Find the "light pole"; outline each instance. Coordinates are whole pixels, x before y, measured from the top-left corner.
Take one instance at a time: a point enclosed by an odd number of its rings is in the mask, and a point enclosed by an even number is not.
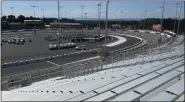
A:
[[[60,11],[58,12],[61,13],[59,19],[59,20],[62,24],[62,10],[63,6],[59,6]],[[60,34],[62,34],[62,27],[60,25]]]
[[[45,9],[41,9],[43,12],[43,21],[45,25],[44,16],[44,11],[47,11]]]
[[[178,4],[180,3],[176,3],[176,7],[177,5],[176,9],[175,18],[174,24],[174,28],[173,32],[175,32],[176,22],[177,16]]]
[[[13,11],[14,7],[10,7],[10,8],[12,12],[12,23],[13,21]]]
[[[86,17],[87,13],[83,13],[85,14],[85,29],[86,27]]]
[[[179,33],[180,21],[181,17],[180,19],[181,15],[182,4],[182,0],[181,2],[179,14],[179,19],[178,23],[177,34]]]
[[[58,26],[59,36],[61,34],[60,21],[60,2],[58,0]],[[59,38],[58,36],[58,46],[60,46],[61,40],[60,36]]]
[[[100,22],[99,20],[100,30],[101,28],[101,0],[100,2],[100,12],[99,16]]]
[[[98,23],[99,21],[98,28],[99,26],[98,32],[99,37],[100,35],[100,8],[101,4],[98,4]]]
[[[60,5],[58,0],[58,27],[59,35],[61,33],[60,30]],[[60,41],[59,39],[59,43],[60,45]]]
[[[107,1],[106,8],[106,16],[105,29],[106,32],[105,35],[104,48],[105,53],[107,53],[106,44],[107,36],[108,32],[107,27],[108,20],[107,22],[108,18],[108,7],[109,1]]]
[[[34,10],[34,33],[36,36],[36,28],[35,15],[35,8],[38,6],[31,6]]]
[[[82,8],[82,35],[83,33],[83,8],[86,6],[84,5],[79,6]]]
[[[162,7],[161,6],[162,10],[161,14],[162,13],[161,20],[160,24],[161,22],[160,26],[161,24],[160,33],[160,42],[159,42],[161,46],[161,44],[162,40],[161,35],[163,27],[163,21],[164,9],[165,1],[164,0]]]

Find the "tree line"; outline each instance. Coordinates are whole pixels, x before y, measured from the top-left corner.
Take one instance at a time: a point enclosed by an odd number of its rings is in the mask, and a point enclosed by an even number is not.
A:
[[[111,28],[111,25],[114,24],[120,24],[123,28],[126,27],[130,26],[131,29],[152,29],[152,25],[155,24],[160,24],[160,19],[158,18],[148,18],[144,20],[143,20],[123,21],[125,20],[121,21],[109,20],[108,23],[108,27]],[[17,17],[13,16],[15,15],[11,15],[5,16],[5,15],[1,17],[2,22],[3,21],[6,21],[10,23],[13,22],[19,23],[23,23],[25,19],[26,20],[33,20],[35,19],[40,20],[46,24],[50,24],[51,22],[55,22],[59,19],[55,18],[35,18],[32,16],[28,17],[22,16],[24,15],[20,15]],[[166,29],[170,30],[174,30],[174,25],[175,19],[168,18],[164,18],[166,19],[163,19],[163,28]],[[93,28],[98,26],[98,21],[96,20],[87,20],[83,22],[84,27]],[[71,19],[67,18],[63,18],[59,20],[62,22],[75,23],[82,23],[82,21],[78,20]],[[179,32],[184,32],[185,25],[185,21],[184,18],[180,21]],[[105,21],[101,20],[100,23],[100,27],[103,28],[105,27]],[[178,21],[177,19],[175,27],[176,26],[175,32],[176,30],[177,32]]]

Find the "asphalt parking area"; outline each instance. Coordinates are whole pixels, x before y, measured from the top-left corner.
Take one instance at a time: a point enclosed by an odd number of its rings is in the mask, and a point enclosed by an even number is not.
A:
[[[51,44],[58,44],[58,41],[48,41],[44,40],[44,36],[45,37],[49,35],[35,35],[37,36],[31,35],[33,36],[18,36],[20,37],[24,37],[26,41],[27,42],[22,45],[11,44],[3,43],[1,56],[2,58],[2,63],[6,63],[11,62],[25,60],[33,58],[36,58],[50,56],[63,54],[68,53],[76,52],[77,50],[74,48],[63,49],[52,51],[48,49],[48,45]],[[86,45],[88,49],[92,49],[100,47],[99,46],[102,42],[91,43],[83,42],[81,43],[76,43],[76,46],[82,45]],[[69,40],[63,40],[62,38],[62,43],[67,43],[72,41]],[[114,39],[109,42],[111,42],[116,40],[116,38],[112,38]],[[31,39],[32,41],[33,42],[29,42],[28,39]]]

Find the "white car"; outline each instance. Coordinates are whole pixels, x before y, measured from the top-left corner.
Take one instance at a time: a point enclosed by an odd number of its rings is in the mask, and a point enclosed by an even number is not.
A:
[[[75,47],[76,46],[75,43],[69,43],[70,48],[71,47]]]
[[[81,45],[74,48],[77,50],[87,50],[86,45]]]
[[[52,44],[49,44],[49,48],[51,51],[54,47]]]
[[[53,45],[54,50],[55,49],[58,49],[58,45]]]

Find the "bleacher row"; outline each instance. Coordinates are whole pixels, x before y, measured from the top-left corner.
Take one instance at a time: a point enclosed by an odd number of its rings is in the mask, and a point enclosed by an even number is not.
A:
[[[103,66],[103,69],[107,69],[97,72],[96,72],[82,76],[76,76],[70,79],[63,79],[63,76],[42,81],[33,83],[33,84],[28,86],[16,89],[9,91],[2,91],[2,100],[5,101],[173,101],[177,100],[179,101],[183,101],[184,93],[184,45],[183,43],[177,46],[173,46],[173,50],[163,53],[162,54],[157,50],[151,54],[139,57],[130,59],[124,61],[118,60],[113,63],[109,64]],[[134,63],[143,61],[143,57],[145,62],[145,63],[132,64]]]

